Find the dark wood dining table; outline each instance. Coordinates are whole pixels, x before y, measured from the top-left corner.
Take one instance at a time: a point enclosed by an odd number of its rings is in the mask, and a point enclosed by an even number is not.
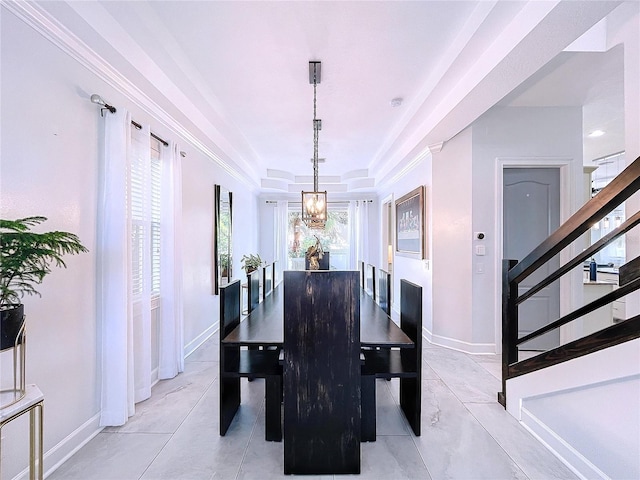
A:
[[[290,430],[287,426],[287,405],[290,405],[291,398],[297,395],[295,387],[291,393],[287,386],[287,378],[293,378],[294,374],[290,377],[286,376],[287,365],[291,364],[281,357],[280,362],[285,364],[285,393],[284,397],[285,411],[284,428],[285,438],[288,434],[291,438],[289,445],[285,439],[285,473],[359,473],[360,464],[359,449],[360,441],[375,441],[375,378],[389,378],[366,367],[363,350],[371,352],[390,352],[399,349],[396,353],[406,352],[411,359],[415,356],[409,353],[409,349],[419,353],[416,349],[416,344],[364,290],[356,286],[352,293],[359,292],[357,300],[359,304],[355,311],[359,312],[360,348],[356,347],[360,354],[362,369],[358,369],[356,375],[351,374],[347,376],[358,382],[357,386],[353,387],[353,382],[337,383],[337,387],[332,389],[339,393],[345,389],[353,389],[356,394],[352,398],[358,398],[357,403],[362,402],[361,406],[355,407],[360,416],[356,421],[357,439],[357,449],[354,453],[349,449],[344,450],[350,452],[345,458],[344,465],[336,466],[337,470],[333,471],[334,465],[325,465],[324,452],[327,448],[322,449],[312,456],[313,460],[307,462],[306,457],[302,461],[298,456],[298,443],[302,444],[308,440],[310,445],[317,444],[316,431],[307,440],[305,433],[307,427],[299,427],[295,420],[290,420]],[[255,348],[262,347],[258,352],[270,352],[269,347],[278,347],[282,352],[285,346],[285,314],[290,311],[285,312],[285,291],[284,283],[278,286],[243,319],[234,329],[221,339],[221,349],[240,351],[241,347]],[[280,414],[280,402],[275,403],[267,393],[267,424],[270,417],[274,419],[272,427],[275,423],[279,424]],[[267,440],[276,440],[283,437],[276,424],[275,429],[267,427]],[[315,408],[313,403],[303,409],[305,422],[309,417],[306,408]],[[330,427],[326,433],[327,439],[336,434]],[[221,376],[234,376],[233,372],[221,372]],[[345,426],[350,429],[351,421],[347,415]],[[301,389],[307,394],[307,384],[302,383]],[[293,308],[291,297],[287,301],[288,308]],[[324,389],[328,404],[332,401]],[[413,402],[409,407],[409,413],[414,409]],[[310,452],[306,446],[301,452]],[[292,372],[299,372],[298,368],[293,368]],[[318,284],[322,278],[317,276]],[[310,424],[317,426],[315,420]],[[288,382],[296,385],[295,380]],[[302,431],[297,434],[289,432]],[[223,394],[221,390],[221,406]],[[297,410],[292,406],[292,412]],[[297,329],[304,328],[296,325]],[[293,404],[298,405],[294,399]],[[401,382],[407,380],[401,378]],[[296,283],[298,278],[293,279]]]
[[[282,286],[279,286],[262,302],[232,331],[222,340],[223,345],[234,346],[273,346],[282,347],[284,342],[284,329],[283,325],[284,313],[284,294]],[[362,288],[360,294],[360,339],[362,347],[381,348],[415,348],[415,344],[400,328],[374,301]]]

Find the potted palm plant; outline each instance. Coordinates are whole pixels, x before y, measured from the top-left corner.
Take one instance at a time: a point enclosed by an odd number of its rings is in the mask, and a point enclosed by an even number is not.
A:
[[[15,220],[0,220],[0,351],[13,347],[21,341],[18,337],[24,321],[24,307],[20,299],[26,295],[40,295],[36,288],[51,271],[52,266],[67,268],[62,257],[67,254],[76,254],[89,251],[81,244],[76,234],[59,231],[40,233],[32,232],[31,228],[46,221],[46,217],[34,216]]]

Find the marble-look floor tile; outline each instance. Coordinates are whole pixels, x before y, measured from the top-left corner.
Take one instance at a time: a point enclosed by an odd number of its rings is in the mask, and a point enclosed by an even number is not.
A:
[[[231,479],[235,478],[240,467],[263,401],[264,389],[257,381],[249,384],[245,381],[241,382],[243,401],[232,424],[224,437],[220,436],[219,427],[219,398],[217,380],[208,390],[167,444],[158,455],[141,478],[143,480],[188,480]]]
[[[486,479],[490,480],[505,479],[526,479],[526,475],[489,434],[442,381],[428,380],[423,385],[422,428],[420,437],[413,438],[433,479]]]
[[[239,472],[236,479],[249,480],[259,479],[261,480],[290,479],[292,476],[284,474],[284,442],[267,442],[265,439],[265,408],[261,408],[260,412],[256,423]],[[304,480],[332,480],[334,475],[304,475]]]
[[[251,479],[258,478],[267,480],[271,479],[286,478],[284,474],[283,448],[284,442],[267,442],[265,439],[265,409],[261,408],[256,422],[241,465],[238,474],[238,479]]]
[[[361,473],[358,478],[363,480],[392,479],[414,479],[427,480],[431,478],[423,460],[411,436],[407,435],[401,436],[394,436],[378,435],[375,442],[362,443],[361,448]],[[337,474],[335,478],[342,478]]]
[[[422,378],[423,380],[428,379],[440,379],[440,378],[436,372],[432,369],[430,365],[426,362],[425,356],[423,353],[422,366]]]
[[[449,387],[462,402],[487,402],[494,403],[497,397],[497,393],[501,388],[501,383],[498,379],[462,352],[442,348],[425,351],[426,362]]]
[[[185,363],[198,362],[204,361],[209,362],[213,361],[218,362],[219,360],[219,339],[217,331],[215,334],[210,337],[199,347],[185,359]]]
[[[575,474],[520,425],[518,421],[499,404],[476,404],[470,403],[465,405],[490,434],[519,466],[531,480],[562,479],[578,479]]]
[[[67,461],[50,476],[47,480],[135,480],[139,479],[148,466],[158,454],[172,436],[168,434],[126,433],[100,433],[74,455],[72,461]]]
[[[502,359],[498,357],[497,361],[495,355],[488,358],[484,356],[474,356],[473,359],[477,364],[483,368],[488,372],[502,382]]]
[[[394,398],[394,393],[398,393],[399,389],[398,379],[393,379],[389,381],[380,378],[376,382],[376,435],[409,435],[410,431],[402,411],[399,406],[399,401]]]
[[[136,404],[135,413],[124,426],[116,427],[108,427],[105,431],[121,432],[173,433],[183,421],[202,396],[204,392],[212,383],[216,377],[218,372],[217,365],[210,363],[200,362],[185,365],[185,371],[172,379],[159,381],[153,388],[151,398]]]
[[[422,437],[414,436],[399,406],[399,379],[376,381],[378,441],[361,444],[362,474],[353,478],[372,479],[512,479],[574,478],[571,473],[496,402],[496,393],[500,388],[501,365],[499,356],[469,355],[423,342]],[[283,473],[283,442],[265,442],[264,407],[264,380],[241,381],[242,403],[226,435],[219,436],[218,337],[216,333],[185,361],[185,372],[173,379],[159,382],[153,389],[151,398],[137,406],[137,413],[124,427],[106,429],[48,477],[53,480],[129,480],[187,480],[288,479]],[[305,476],[305,480],[329,480],[345,477],[341,475]]]

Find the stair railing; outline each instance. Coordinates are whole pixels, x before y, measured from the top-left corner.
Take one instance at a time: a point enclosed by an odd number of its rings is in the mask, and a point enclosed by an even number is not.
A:
[[[569,323],[640,288],[640,256],[619,267],[619,288],[573,311],[522,337],[518,337],[518,305],[590,258],[597,252],[632,229],[640,223],[640,212],[636,212],[618,227],[583,251],[522,294],[518,296],[518,285],[582,235],[619,205],[640,189],[640,156],[592,198],[562,225],[521,261],[503,259],[502,279],[502,391],[498,393],[498,401],[506,408],[506,383],[509,379],[544,368],[640,337],[640,315],[631,318],[591,334],[524,360],[518,360],[519,345]]]

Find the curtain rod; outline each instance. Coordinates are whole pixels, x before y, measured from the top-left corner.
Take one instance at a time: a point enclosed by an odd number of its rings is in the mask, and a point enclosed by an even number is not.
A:
[[[150,132],[151,137],[155,138],[157,140],[162,143],[165,147],[169,146],[168,142],[156,135],[152,132]],[[136,129],[140,130],[142,129],[142,125],[132,120],[131,123]]]

